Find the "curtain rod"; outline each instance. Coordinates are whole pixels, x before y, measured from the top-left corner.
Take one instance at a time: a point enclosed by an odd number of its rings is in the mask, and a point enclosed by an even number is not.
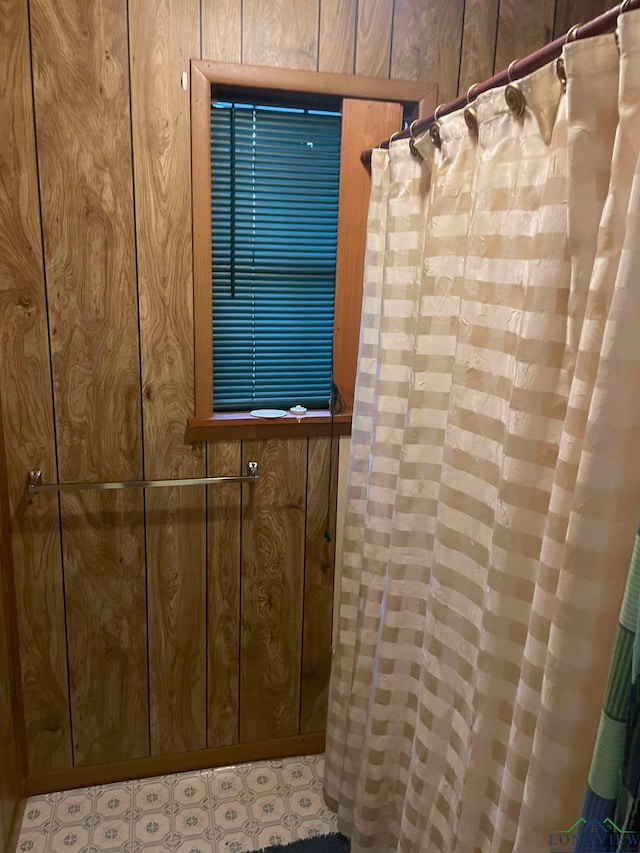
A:
[[[466,96],[460,96],[454,100],[437,107],[433,116],[413,122],[410,127],[393,135],[379,144],[379,148],[387,149],[391,140],[411,138],[427,130],[436,123],[436,119],[463,108],[476,99],[479,94],[517,80],[531,73],[561,55],[563,47],[567,42],[591,37],[614,31],[618,16],[623,13],[640,7],[640,0],[622,0],[624,2],[586,23],[572,26],[567,33],[527,56],[511,63],[508,68],[494,75],[483,82],[470,87]],[[372,149],[361,153],[361,162],[368,167],[371,163]]]

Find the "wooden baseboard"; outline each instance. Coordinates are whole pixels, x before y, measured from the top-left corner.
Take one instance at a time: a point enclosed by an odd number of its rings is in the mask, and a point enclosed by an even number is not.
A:
[[[311,734],[249,744],[242,744],[161,756],[156,756],[115,763],[30,774],[26,782],[26,792],[28,796],[76,788],[201,769],[259,760],[272,759],[323,752],[325,747],[325,732]]]

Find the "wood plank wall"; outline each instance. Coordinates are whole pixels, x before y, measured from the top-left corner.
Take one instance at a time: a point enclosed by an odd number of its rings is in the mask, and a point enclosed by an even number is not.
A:
[[[15,586],[15,573],[11,545],[8,487],[6,474],[2,401],[0,394],[0,635],[0,851],[11,851],[15,849],[24,811],[27,762],[25,743],[24,718],[19,662]]]
[[[186,419],[193,411],[193,338],[189,96],[180,85],[190,57],[439,82],[441,102],[608,5],[600,0],[200,0],[59,0],[4,0],[0,36],[0,255],[0,382],[4,391],[6,447],[29,769],[36,774],[320,731],[324,726],[332,605],[333,545],[324,539],[327,488],[338,468],[327,439],[191,445],[185,441]],[[187,489],[155,492],[23,497],[27,470],[42,467],[46,480],[197,476],[205,473],[238,473],[249,459],[258,459],[265,475],[257,488]]]

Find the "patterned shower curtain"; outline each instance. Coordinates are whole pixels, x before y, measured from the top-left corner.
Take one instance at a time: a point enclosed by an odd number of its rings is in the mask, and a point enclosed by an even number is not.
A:
[[[426,136],[418,140],[419,160],[404,139],[374,153],[358,375],[348,482],[338,636],[330,690],[325,791],[355,852],[528,853],[563,850],[564,834],[579,816],[629,561],[640,501],[640,15],[630,11],[619,19],[619,50],[613,33],[565,46],[566,87],[551,63],[518,83],[525,111],[510,108],[502,88],[483,94],[476,101],[478,133],[470,131],[460,113],[441,118],[439,149]]]

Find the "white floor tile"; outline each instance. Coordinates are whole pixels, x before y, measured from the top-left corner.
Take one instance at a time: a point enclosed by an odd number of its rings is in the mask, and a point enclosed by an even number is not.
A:
[[[30,798],[27,804],[17,853],[161,853],[251,853],[272,845],[336,831],[336,819],[322,799],[322,776],[324,761],[322,756],[306,756],[298,758],[270,761],[86,788]]]

